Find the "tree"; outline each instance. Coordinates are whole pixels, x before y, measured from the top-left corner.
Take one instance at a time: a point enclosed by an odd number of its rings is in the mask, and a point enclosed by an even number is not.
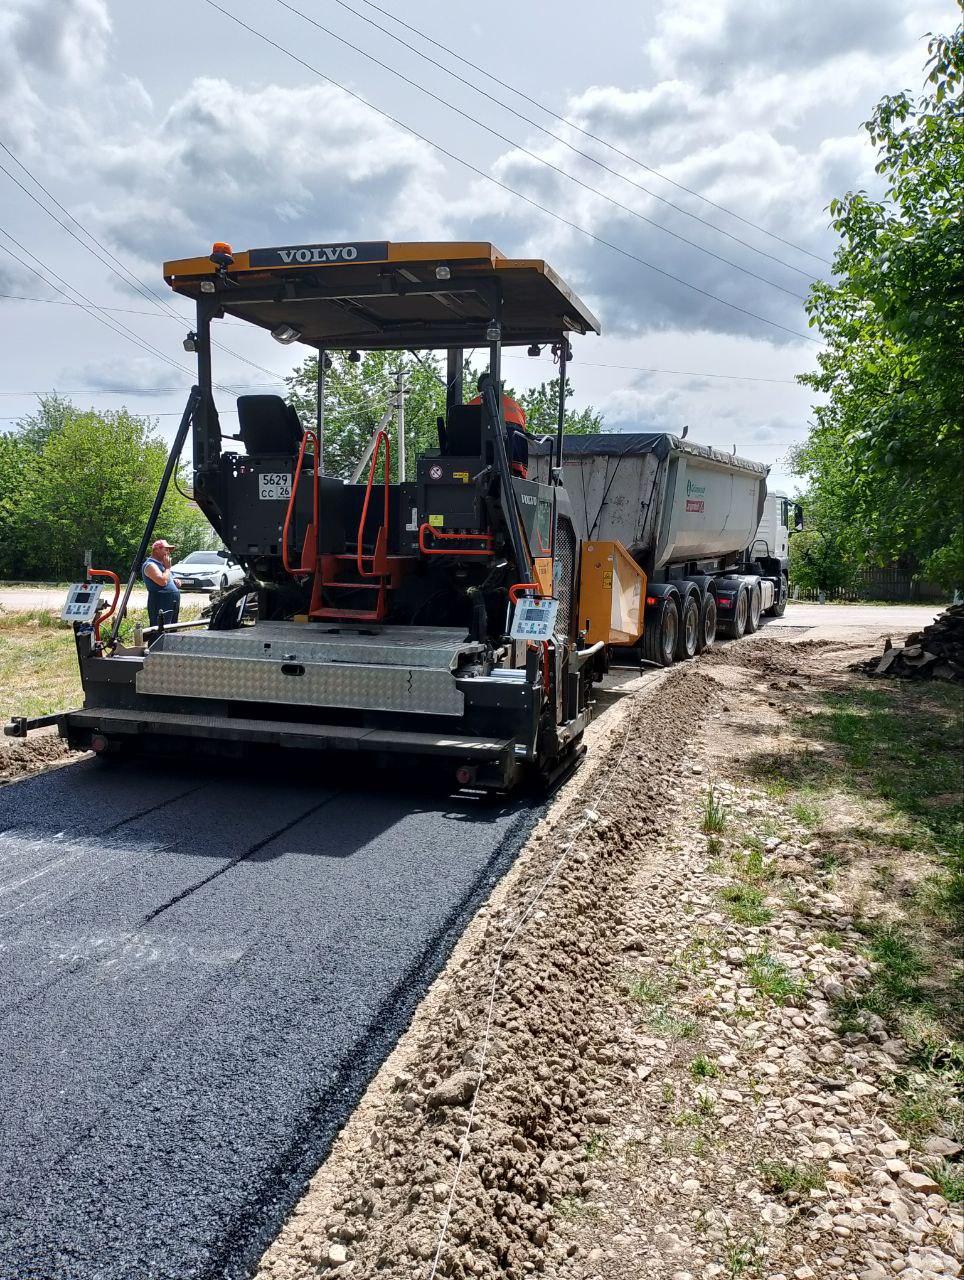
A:
[[[367,352],[355,363],[343,353],[331,353],[331,367],[326,371],[324,448],[326,473],[349,479],[380,419],[395,397],[397,371],[403,370],[406,388],[406,450],[410,459],[438,445],[437,418],[445,414],[445,376],[441,361],[430,353],[417,357],[396,352]],[[556,432],[558,383],[556,379],[519,394],[504,384],[505,393],[517,400],[526,412],[528,429],[537,436]],[[287,378],[288,396],[305,427],[313,430],[316,419],[317,356],[310,356]],[[581,433],[600,430],[601,415],[589,408],[578,411],[567,409],[566,430]],[[465,399],[475,396],[479,373],[467,361],[462,372]],[[389,432],[393,446],[393,478],[397,478],[397,463],[393,429]],[[571,397],[572,389],[567,380],[567,394]]]
[[[0,436],[0,573],[28,578],[51,579],[77,576],[82,572],[84,551],[92,550],[94,565],[126,573],[140,541],[164,468],[168,447],[156,436],[152,422],[121,409],[107,412],[83,411],[57,396],[41,398],[40,411],[24,420],[18,431]],[[157,524],[157,531],[185,553],[209,543],[211,530],[201,512],[172,486],[169,490]],[[9,482],[12,468],[22,477],[14,485]]]
[[[508,389],[508,393],[517,400],[526,413],[528,430],[534,435],[555,434],[557,430],[559,381],[558,377],[518,394]],[[578,411],[571,407],[573,392],[571,381],[566,377],[566,396],[565,429],[567,434],[586,434],[598,432],[602,425],[602,415],[590,407]]]
[[[794,466],[809,482],[808,506],[834,521],[840,545],[857,559],[885,565],[902,558],[950,588],[964,584],[964,522],[962,518],[962,428],[964,424],[964,115],[960,96],[964,61],[964,27],[930,40],[925,92],[915,101],[905,92],[883,98],[864,127],[878,149],[877,170],[886,184],[879,201],[858,190],[832,202],[829,210],[841,242],[834,259],[835,281],[814,283],[806,305],[827,346],[818,358],[819,370],[800,379],[829,398],[814,409],[815,420],[806,443],[794,453]]]
[[[792,585],[807,591],[830,593],[840,587],[849,585],[853,575],[842,547],[837,538],[815,528],[795,533],[789,544],[789,569]]]

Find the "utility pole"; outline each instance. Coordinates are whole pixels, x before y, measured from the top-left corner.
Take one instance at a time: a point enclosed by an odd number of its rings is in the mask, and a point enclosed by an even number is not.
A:
[[[316,395],[316,433],[318,452],[316,466],[319,471],[324,471],[324,466],[325,380],[326,365],[328,361],[328,356],[325,348],[318,348],[318,359]]]
[[[398,445],[398,480],[400,484],[406,481],[406,452],[405,429],[405,399],[406,393],[403,369],[401,365],[396,374],[397,439]]]

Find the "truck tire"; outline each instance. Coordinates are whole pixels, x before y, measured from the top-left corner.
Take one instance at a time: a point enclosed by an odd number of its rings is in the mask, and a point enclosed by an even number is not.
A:
[[[749,611],[749,593],[746,587],[741,584],[734,601],[732,614],[731,618],[723,622],[720,629],[725,634],[735,639],[740,639],[746,634]]]
[[[690,595],[684,602],[677,640],[676,656],[677,660],[688,660],[693,658],[699,650],[700,620],[700,611],[698,599],[695,595]]]
[[[708,590],[703,598],[700,614],[698,650],[699,654],[712,646],[715,641],[717,629],[717,605],[715,596]]]
[[[781,574],[779,585],[777,591],[777,599],[774,605],[766,612],[771,616],[780,617],[784,616],[787,606],[789,594],[788,579],[786,574]]]
[[[749,597],[746,630],[746,634],[752,634],[759,630],[762,613],[762,595],[759,583],[755,583],[749,590]]]
[[[642,655],[645,660],[664,667],[672,666],[675,658],[679,628],[679,610],[676,600],[672,597],[665,597],[645,627],[643,638]]]

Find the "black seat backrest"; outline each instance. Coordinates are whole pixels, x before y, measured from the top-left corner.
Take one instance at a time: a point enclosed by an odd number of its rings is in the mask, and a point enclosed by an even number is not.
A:
[[[239,433],[248,454],[297,454],[303,435],[303,429],[296,412],[282,397],[275,395],[248,395],[238,397]]]
[[[449,411],[445,434],[445,452],[451,456],[479,457],[482,453],[482,405],[462,404],[452,406]]]

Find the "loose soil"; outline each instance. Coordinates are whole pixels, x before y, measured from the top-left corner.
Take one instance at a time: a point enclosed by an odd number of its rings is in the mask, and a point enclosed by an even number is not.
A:
[[[828,698],[862,697],[863,683],[845,668],[873,645],[762,637],[715,651],[650,683],[629,682],[610,699],[586,768],[570,782],[465,936],[258,1270],[258,1280],[327,1276],[569,1278],[685,1280],[743,1277],[791,1280],[932,1280],[961,1274],[962,1112],[958,1097],[964,1060],[950,1002],[960,974],[959,938],[945,910],[948,890],[913,807],[861,789],[847,740],[821,741]],[[953,784],[938,794],[940,811],[955,804]]]

